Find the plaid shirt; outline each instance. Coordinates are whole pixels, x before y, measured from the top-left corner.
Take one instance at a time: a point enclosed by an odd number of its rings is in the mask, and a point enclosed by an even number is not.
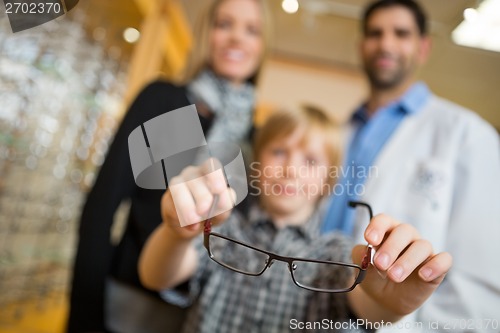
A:
[[[201,236],[194,242],[199,254],[199,262],[197,270],[189,283],[189,293],[187,297],[192,304],[182,333],[213,333],[262,332],[268,333],[292,331],[291,320],[295,319],[299,322],[318,322],[324,319],[336,321],[348,321],[348,312],[345,294],[335,294],[317,293],[300,288],[294,284],[286,263],[276,262],[260,276],[255,277],[234,272],[221,266],[210,259],[203,244]],[[235,210],[227,222],[213,230],[219,233],[253,245],[280,255],[334,261],[350,262],[351,243],[344,237],[334,233],[319,236],[320,218],[315,214],[308,223],[301,226],[293,226],[277,229],[261,209],[255,206],[250,211],[248,219]],[[179,293],[169,290],[163,292],[164,299],[179,303]],[[314,332],[323,331],[315,329]],[[357,330],[346,330],[352,332]]]

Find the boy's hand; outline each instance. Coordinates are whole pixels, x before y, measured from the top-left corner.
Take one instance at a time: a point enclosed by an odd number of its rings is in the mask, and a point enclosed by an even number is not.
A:
[[[191,239],[200,233],[203,229],[203,221],[208,217],[215,195],[219,196],[218,203],[213,214],[212,223],[215,224],[220,223],[227,219],[233,206],[234,198],[234,191],[227,186],[222,167],[218,161],[214,159],[210,159],[198,167],[191,166],[184,169],[179,176],[173,178],[169,185],[169,190],[163,195],[161,203],[161,209],[163,221],[168,224],[171,231],[185,239]]]
[[[390,312],[388,318],[393,317],[403,316],[416,310],[434,291],[439,285],[450,268],[452,263],[451,254],[444,252],[434,255],[431,243],[425,240],[421,239],[417,231],[413,226],[406,224],[401,224],[397,221],[385,215],[378,215],[372,219],[365,232],[365,239],[377,249],[374,258],[374,264],[379,271],[386,273],[386,278],[381,277],[374,267],[370,264],[365,279],[360,285],[362,289],[374,301]],[[365,251],[366,246],[356,246],[353,250],[353,259],[359,263]]]

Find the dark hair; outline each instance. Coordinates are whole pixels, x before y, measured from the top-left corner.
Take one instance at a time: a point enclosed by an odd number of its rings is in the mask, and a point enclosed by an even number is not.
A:
[[[397,6],[401,6],[409,10],[413,15],[421,36],[427,35],[427,17],[423,9],[416,1],[412,0],[380,0],[370,3],[366,8],[364,12],[362,23],[362,30],[365,35],[367,31],[367,23],[371,15],[377,10]]]

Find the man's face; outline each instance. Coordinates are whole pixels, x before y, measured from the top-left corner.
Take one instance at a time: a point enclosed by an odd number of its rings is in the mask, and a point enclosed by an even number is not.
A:
[[[395,88],[404,83],[413,76],[417,68],[426,60],[429,48],[429,42],[428,37],[421,36],[417,24],[413,15],[409,10],[401,6],[394,6],[376,10],[372,13],[367,22],[365,35],[361,44],[361,54],[365,71],[372,85],[378,89],[388,89]]]

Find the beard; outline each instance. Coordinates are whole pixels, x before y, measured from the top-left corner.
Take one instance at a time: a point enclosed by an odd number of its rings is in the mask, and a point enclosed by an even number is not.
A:
[[[399,85],[404,81],[405,81],[410,74],[410,69],[405,67],[403,63],[399,59],[397,62],[397,66],[392,69],[388,69],[378,68],[375,63],[379,56],[378,56],[364,62],[364,70],[372,86],[378,89],[384,90],[393,88]]]
[[[364,69],[372,86],[376,87],[375,88],[384,90],[393,88],[397,86],[402,82],[403,82],[406,77],[405,73],[401,72],[396,72],[391,75],[381,75],[376,71],[372,71],[368,69]]]

